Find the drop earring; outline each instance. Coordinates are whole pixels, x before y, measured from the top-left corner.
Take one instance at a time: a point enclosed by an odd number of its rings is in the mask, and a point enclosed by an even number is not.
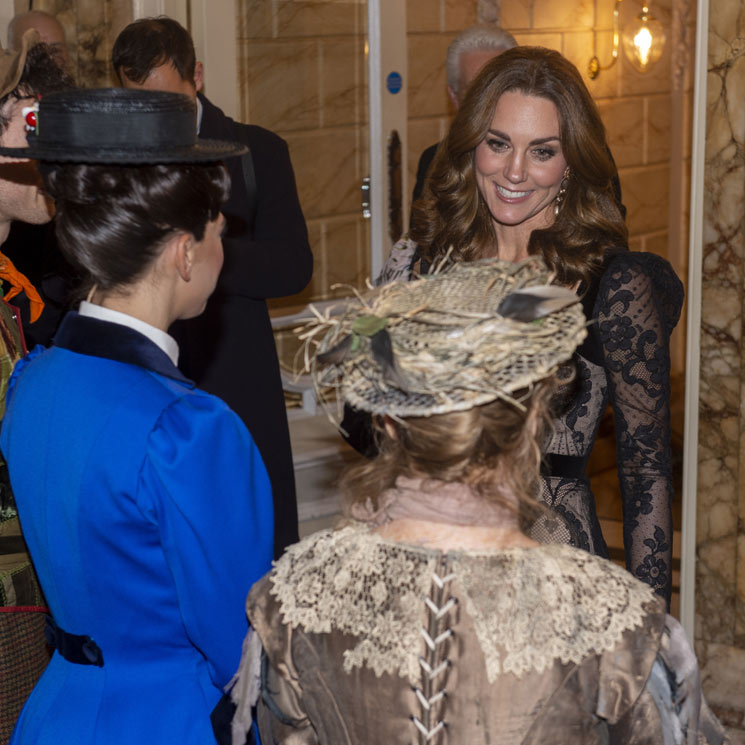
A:
[[[554,211],[554,215],[558,217],[562,203],[566,194],[567,190],[570,172],[569,167],[567,167],[563,175],[559,190],[555,198]]]

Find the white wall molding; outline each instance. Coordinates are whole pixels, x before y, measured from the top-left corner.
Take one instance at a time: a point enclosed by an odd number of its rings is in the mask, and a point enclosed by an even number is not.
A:
[[[689,267],[687,309],[685,429],[683,465],[682,526],[681,547],[680,620],[690,639],[694,639],[695,586],[696,572],[696,522],[697,500],[699,393],[700,375],[700,335],[702,311],[702,274],[703,254],[706,124],[706,90],[708,63],[709,0],[699,0],[697,9],[692,148],[691,171],[691,201],[689,239]]]

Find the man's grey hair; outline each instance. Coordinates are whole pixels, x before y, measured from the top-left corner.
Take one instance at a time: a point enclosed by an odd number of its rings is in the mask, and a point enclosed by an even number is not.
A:
[[[517,46],[517,42],[511,34],[497,26],[476,25],[469,28],[460,33],[451,43],[448,48],[446,60],[447,84],[455,94],[459,96],[460,72],[460,58],[463,53],[472,51],[485,52],[493,51],[499,53]]]

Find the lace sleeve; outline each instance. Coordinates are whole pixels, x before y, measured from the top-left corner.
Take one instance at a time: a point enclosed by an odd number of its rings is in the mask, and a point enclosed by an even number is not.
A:
[[[682,303],[682,286],[667,262],[651,254],[626,253],[618,256],[611,262],[600,281],[595,311],[614,413],[617,444],[617,460],[623,507],[624,541],[627,569],[651,586],[670,603],[672,558],[672,476],[670,442],[670,374],[669,336],[677,321]]]

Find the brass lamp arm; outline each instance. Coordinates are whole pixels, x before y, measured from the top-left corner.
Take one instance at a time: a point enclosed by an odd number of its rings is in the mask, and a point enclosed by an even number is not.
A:
[[[597,56],[596,43],[596,31],[594,27],[593,32],[593,56],[589,62],[588,67],[588,74],[591,80],[595,80],[601,71],[609,70],[616,62],[618,58],[620,38],[619,25],[619,11],[622,0],[616,0],[613,13],[613,40],[612,59],[608,65],[602,66]],[[597,0],[595,0],[595,27],[597,24]]]

